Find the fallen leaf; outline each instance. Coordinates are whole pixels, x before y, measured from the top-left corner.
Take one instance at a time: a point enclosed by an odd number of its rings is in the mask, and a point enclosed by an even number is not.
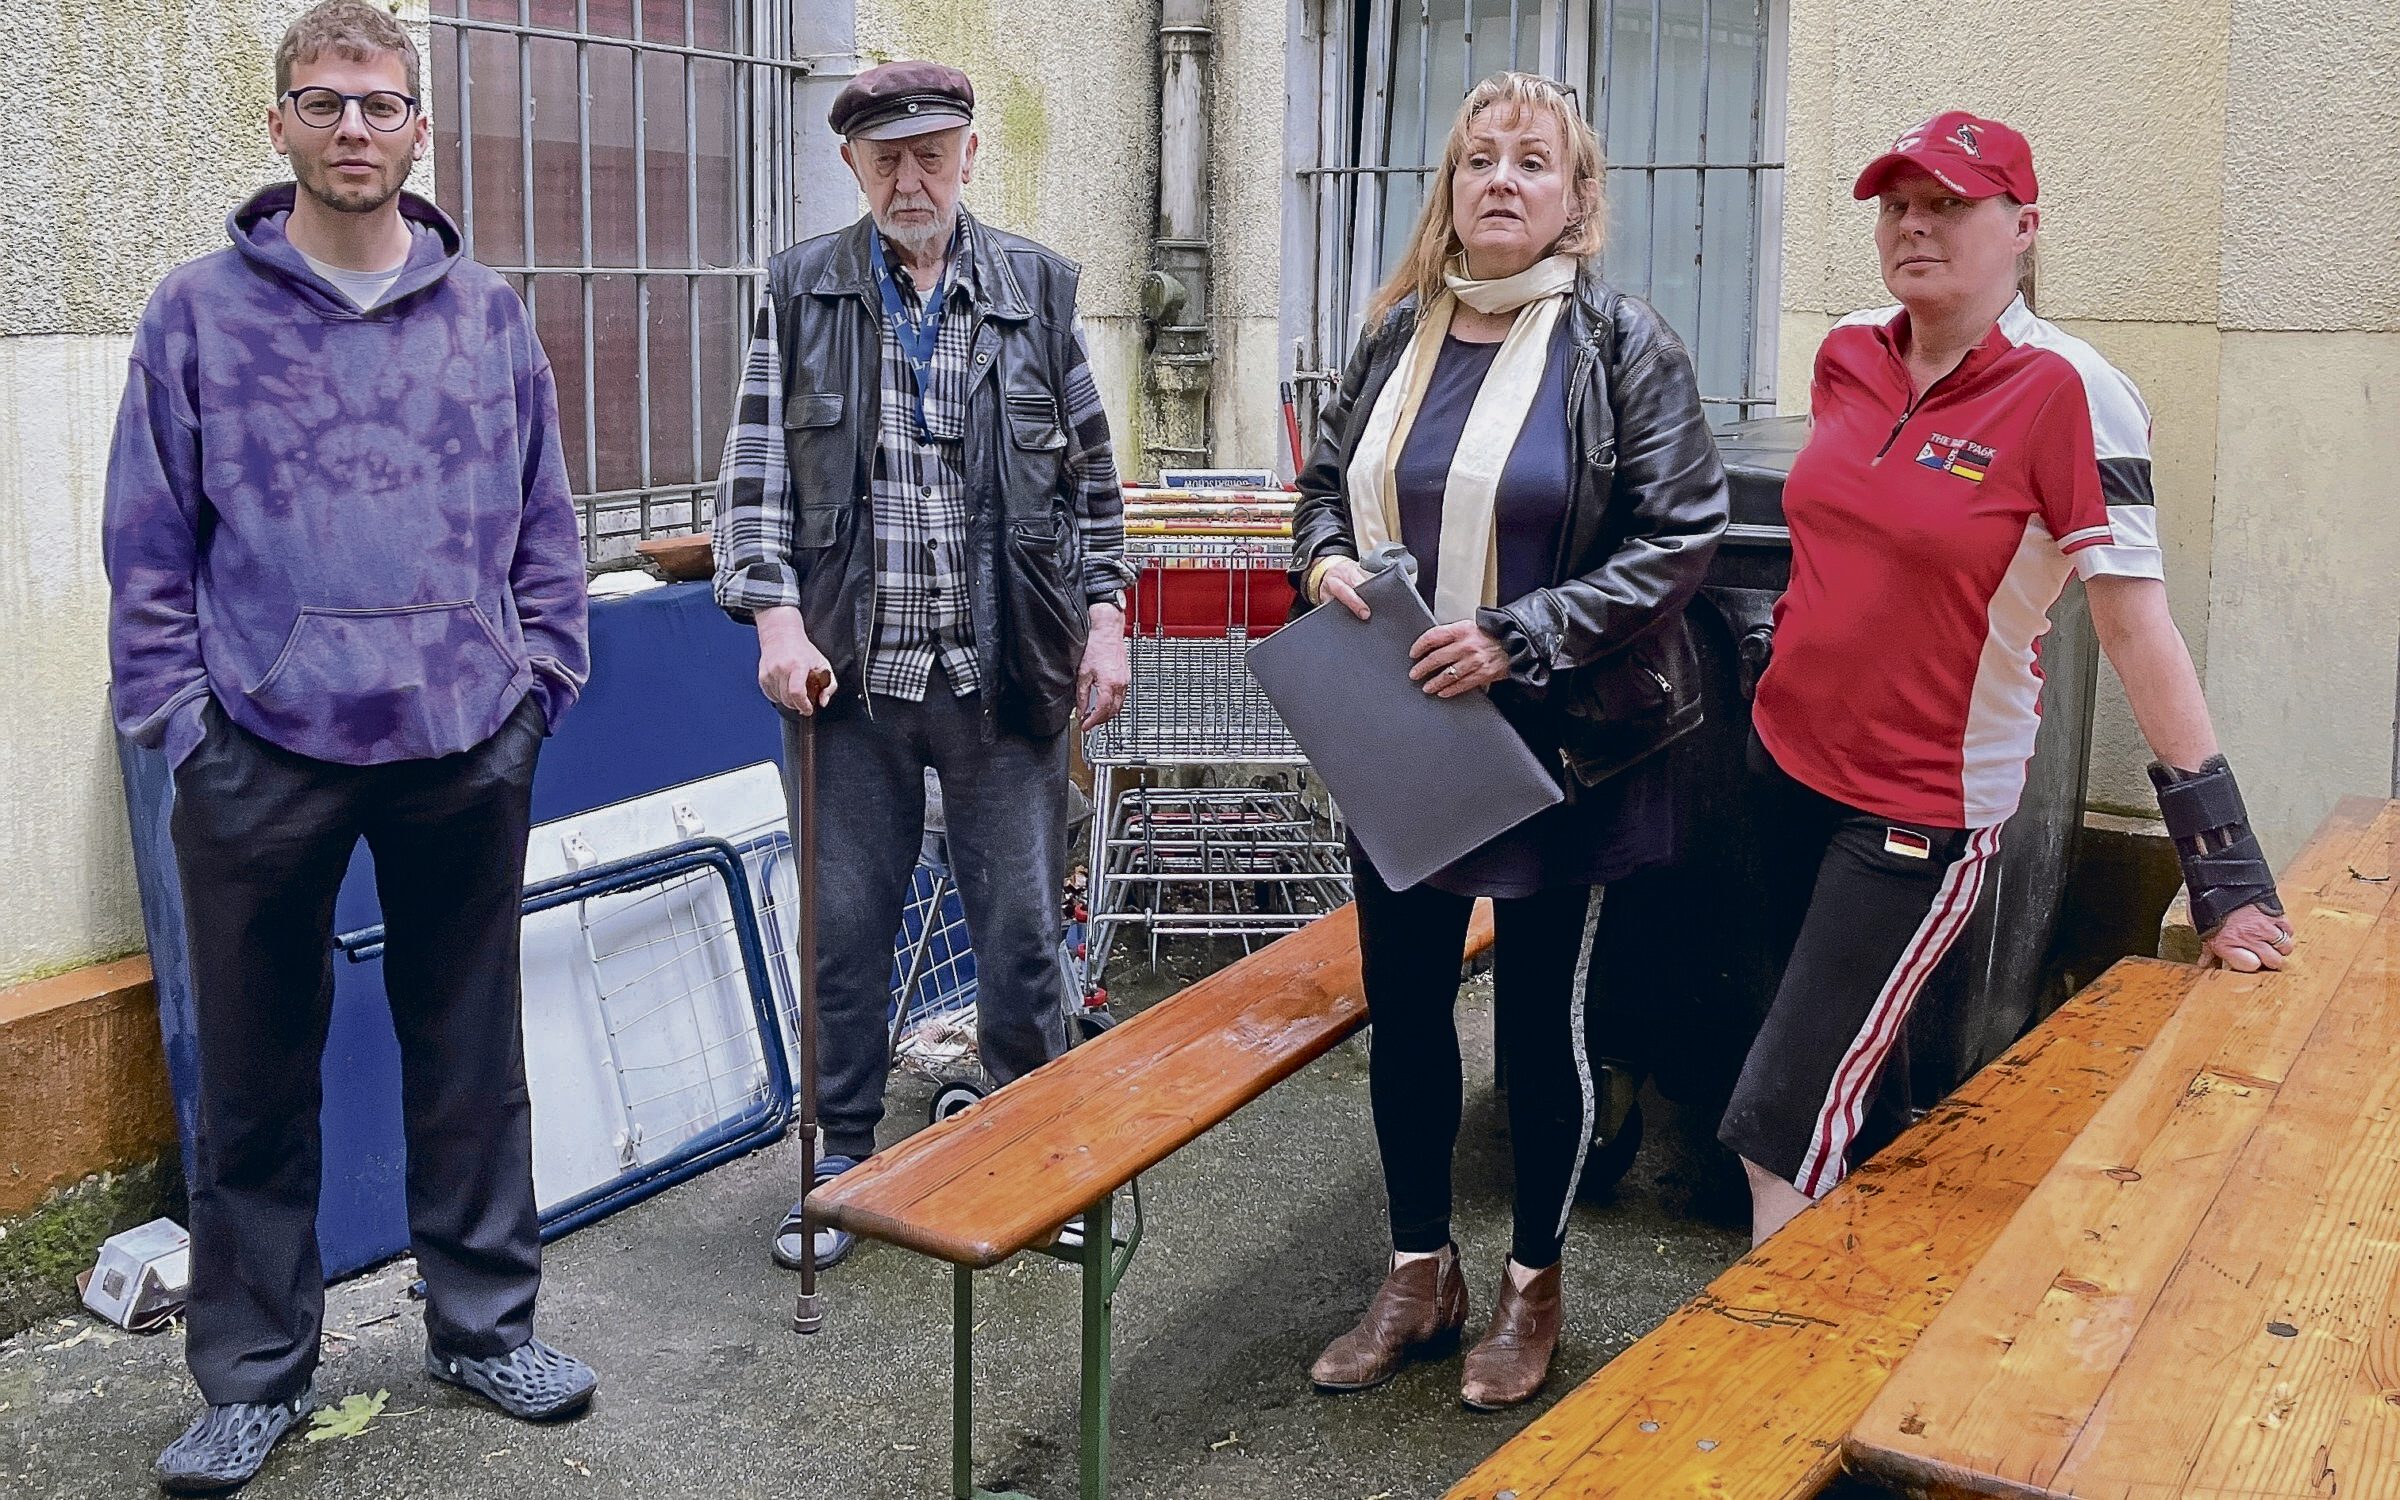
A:
[[[482,1457],[484,1462],[488,1463],[511,1452],[510,1448],[486,1452]]]
[[[1237,1430],[1230,1430],[1225,1438],[1209,1443],[1210,1451],[1217,1451],[1230,1447],[1241,1446],[1241,1440]]]
[[[96,1324],[85,1328],[72,1337],[43,1346],[42,1353],[57,1352],[76,1347],[100,1335],[101,1330]]]
[[[310,1442],[353,1438],[362,1433],[375,1418],[383,1413],[388,1402],[388,1390],[378,1390],[370,1397],[360,1393],[352,1393],[331,1406],[318,1409],[311,1416],[311,1427],[306,1436]]]
[[[573,1457],[564,1457],[561,1462],[567,1467],[589,1478],[592,1472],[586,1463]]]

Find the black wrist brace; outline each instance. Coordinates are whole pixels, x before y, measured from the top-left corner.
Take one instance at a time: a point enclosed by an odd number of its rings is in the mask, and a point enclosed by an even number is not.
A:
[[[2195,930],[2204,935],[2214,931],[2230,914],[2244,906],[2256,905],[2276,916],[2283,915],[2272,872],[2249,825],[2240,792],[2224,755],[2211,756],[2196,772],[2183,772],[2155,760],[2148,766],[2163,817],[2181,860]]]

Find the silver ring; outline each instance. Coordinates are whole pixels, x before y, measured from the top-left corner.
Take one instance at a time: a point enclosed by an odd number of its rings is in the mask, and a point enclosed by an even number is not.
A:
[[[1451,677],[1458,675],[1458,668],[1454,666],[1445,667],[1443,675]]]

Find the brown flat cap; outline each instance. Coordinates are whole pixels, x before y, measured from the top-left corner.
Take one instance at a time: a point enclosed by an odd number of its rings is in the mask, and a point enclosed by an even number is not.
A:
[[[902,138],[967,125],[973,119],[974,89],[965,72],[931,61],[896,61],[878,65],[858,74],[837,96],[827,116],[833,131],[843,138],[877,140]]]

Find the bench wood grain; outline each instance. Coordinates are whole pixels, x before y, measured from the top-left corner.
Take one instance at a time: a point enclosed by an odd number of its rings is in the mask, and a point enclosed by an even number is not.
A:
[[[970,1268],[987,1268],[1048,1239],[1066,1221],[1161,1161],[1354,1033],[1366,1021],[1354,908],[1347,905],[1220,970],[946,1120],[877,1155],[810,1194],[810,1208],[827,1223]],[[1493,938],[1489,903],[1478,902],[1463,957],[1470,960],[1487,950]]]
[[[1840,1441],[1920,1333],[2174,1012],[2199,971],[2150,959],[2120,962],[1828,1195],[1532,1423],[1450,1491],[1451,1500],[1620,1497],[1624,1500],[1764,1500],[1815,1495],[1840,1469]]]
[[[2400,803],[2346,802],[2280,884],[2300,939],[2297,963],[2283,975],[2210,973],[2128,1080],[2045,1179],[1856,1428],[1851,1444],[1856,1467],[1913,1493],[2040,1497],[2400,1496],[2400,1178],[2400,904],[2393,895]]]

